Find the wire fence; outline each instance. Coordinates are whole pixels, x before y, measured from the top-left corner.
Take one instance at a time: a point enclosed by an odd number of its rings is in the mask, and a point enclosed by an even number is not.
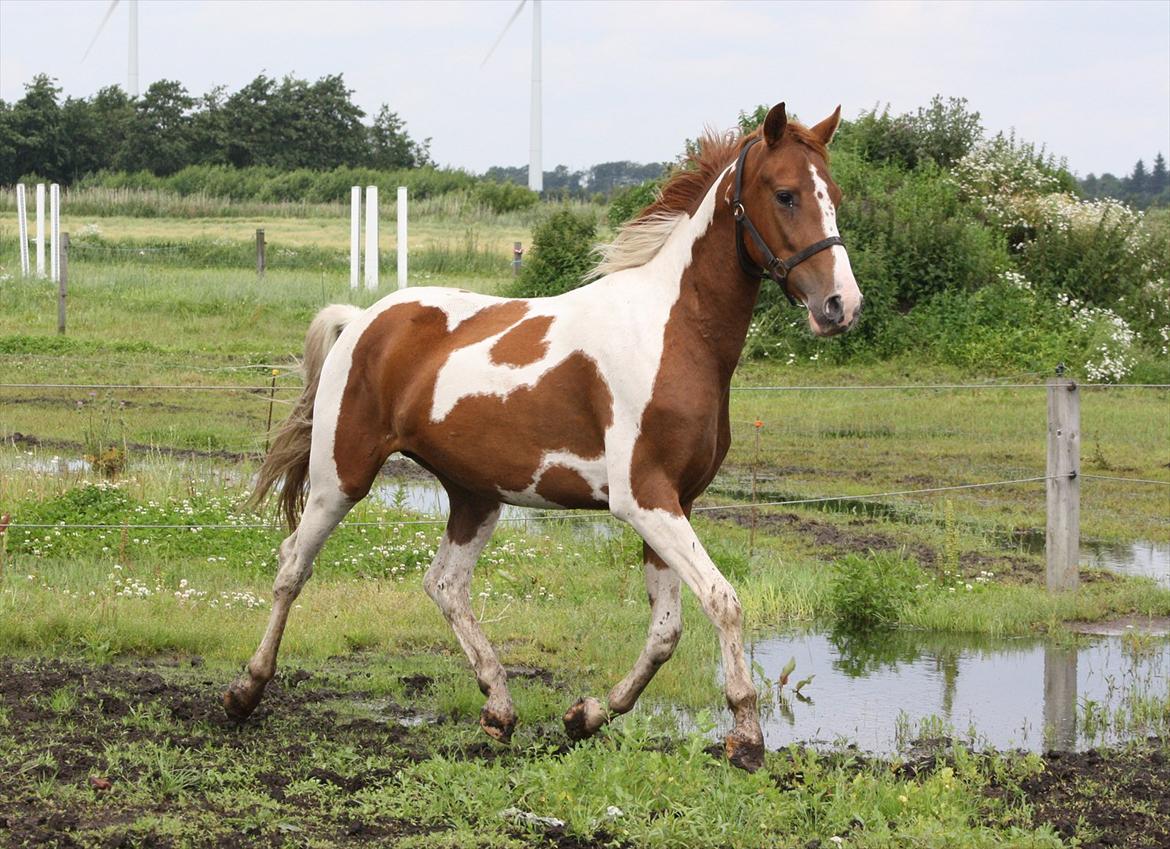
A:
[[[1030,484],[1055,480],[1054,475],[1034,475],[1007,479],[865,493],[852,493],[762,501],[753,500],[721,504],[706,504],[692,508],[694,513],[717,513],[723,511],[796,506],[895,498]],[[113,391],[119,390],[246,392],[276,403],[283,403],[272,396],[277,391],[299,390],[301,386],[277,385],[277,374],[269,385],[69,383],[0,383],[0,389],[27,390]],[[99,530],[103,531],[146,530],[198,532],[205,530],[280,530],[275,522],[187,523],[67,523],[32,523],[9,521],[5,528],[32,530]],[[932,384],[830,385],[800,386],[732,386],[732,392],[877,391],[882,392],[934,390],[1048,389],[1045,383],[942,383]],[[613,518],[600,512],[554,511],[503,516],[500,521],[508,523],[595,521],[600,517]],[[416,519],[342,522],[347,527],[433,526],[445,524],[447,519]],[[1137,485],[1170,486],[1170,481],[1074,472],[1071,477]],[[1170,389],[1170,384],[1118,384],[1082,383],[1077,386],[1105,389]],[[739,422],[754,425],[758,430],[762,422]]]

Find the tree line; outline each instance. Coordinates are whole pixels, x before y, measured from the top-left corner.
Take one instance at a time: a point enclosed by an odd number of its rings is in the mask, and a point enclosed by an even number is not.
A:
[[[89,98],[64,97],[55,80],[42,73],[25,85],[25,95],[11,104],[0,98],[0,185],[10,185],[30,175],[68,185],[99,172],[150,175],[163,179],[193,167],[210,166],[283,172],[370,169],[382,172],[436,167],[430,153],[430,139],[412,139],[403,120],[384,103],[368,123],[366,113],[354,103],[341,74],[329,75],[312,82],[287,75],[279,80],[262,74],[233,93],[220,86],[201,96],[192,95],[176,80],[158,80],[140,97],[132,98],[118,86],[105,87]],[[574,172],[562,164],[544,174],[545,195],[555,197],[609,196],[614,191],[662,175],[666,164],[622,162],[605,163]],[[527,186],[527,167],[495,166],[484,175],[488,181]]]
[[[1081,187],[1087,196],[1093,198],[1113,198],[1122,200],[1136,208],[1145,209],[1152,207],[1170,207],[1170,180],[1165,159],[1160,151],[1154,158],[1152,167],[1147,170],[1144,160],[1138,159],[1130,173],[1119,178],[1107,172],[1097,176],[1091,172],[1081,183]]]
[[[25,96],[11,104],[0,99],[0,184],[10,185],[28,174],[66,184],[100,170],[150,173],[164,177],[192,165],[328,170],[341,166],[392,169],[433,165],[429,150],[430,139],[414,140],[407,132],[404,121],[385,104],[368,124],[366,113],[354,103],[341,75],[327,75],[314,82],[287,76],[280,81],[262,74],[233,93],[220,86],[197,98],[176,80],[158,80],[140,97],[132,98],[116,85],[103,88],[90,98],[62,97],[55,81],[42,73],[25,86]]]

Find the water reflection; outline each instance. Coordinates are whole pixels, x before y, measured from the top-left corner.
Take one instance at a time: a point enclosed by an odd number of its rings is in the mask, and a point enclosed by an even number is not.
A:
[[[1118,638],[1098,638],[1073,645],[1038,639],[999,639],[897,631],[857,637],[822,633],[792,634],[758,639],[749,646],[749,657],[764,678],[774,682],[790,658],[797,660],[790,682],[816,675],[797,698],[791,685],[778,692],[774,685],[762,695],[765,741],[771,749],[794,741],[830,745],[848,740],[871,752],[888,753],[903,749],[917,737],[948,736],[995,748],[1080,749],[1151,734],[1170,697],[1170,640],[1150,639],[1136,647]]]

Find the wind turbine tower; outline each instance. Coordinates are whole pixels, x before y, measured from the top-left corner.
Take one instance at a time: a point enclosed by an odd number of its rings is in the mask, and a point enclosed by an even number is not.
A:
[[[134,99],[139,96],[138,48],[138,0],[127,0],[129,24],[128,46],[127,94]],[[121,0],[112,0],[82,59],[83,63],[88,56],[108,21],[119,4]]]
[[[543,188],[542,149],[542,122],[541,109],[542,105],[541,16],[542,0],[531,0],[533,19],[531,66],[530,143],[530,153],[528,175],[528,188],[540,193]],[[485,65],[529,0],[521,0],[494,44],[481,64]]]

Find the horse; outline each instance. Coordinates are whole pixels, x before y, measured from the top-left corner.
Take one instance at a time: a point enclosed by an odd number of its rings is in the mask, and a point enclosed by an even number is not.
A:
[[[682,631],[680,582],[689,586],[719,633],[727,701],[735,720],[724,745],[729,762],[750,771],[763,765],[764,749],[755,688],[744,660],[740,600],[705,551],[689,521],[692,506],[714,477],[730,447],[729,390],[765,276],[773,280],[793,303],[804,304],[812,333],[829,337],[854,325],[863,301],[834,217],[842,195],[829,173],[827,147],[840,122],[840,107],[811,129],[789,119],[783,102],[770,109],[761,128],[746,134],[705,134],[688,166],[667,179],[655,201],[618,232],[585,286],[548,298],[506,299],[435,286],[395,291],[365,310],[343,304],[324,307],[307,330],[303,367],[305,386],[261,466],[253,496],[257,504],[276,489],[291,533],[282,543],[268,627],[246,670],[223,695],[224,710],[239,720],[251,715],[275,671],[276,657],[290,608],[312,572],[313,560],[339,521],[368,493],[386,458],[397,451],[431,472],[446,490],[451,505],[445,533],[422,583],[455,632],[486,698],[479,723],[491,738],[508,743],[517,720],[504,669],[471,609],[471,573],[499,518],[502,503],[541,508],[606,509],[640,533],[651,618],[646,642],[632,670],[609,693],[606,707],[593,697],[579,699],[562,718],[569,737],[582,740],[630,708],[678,643]]]

